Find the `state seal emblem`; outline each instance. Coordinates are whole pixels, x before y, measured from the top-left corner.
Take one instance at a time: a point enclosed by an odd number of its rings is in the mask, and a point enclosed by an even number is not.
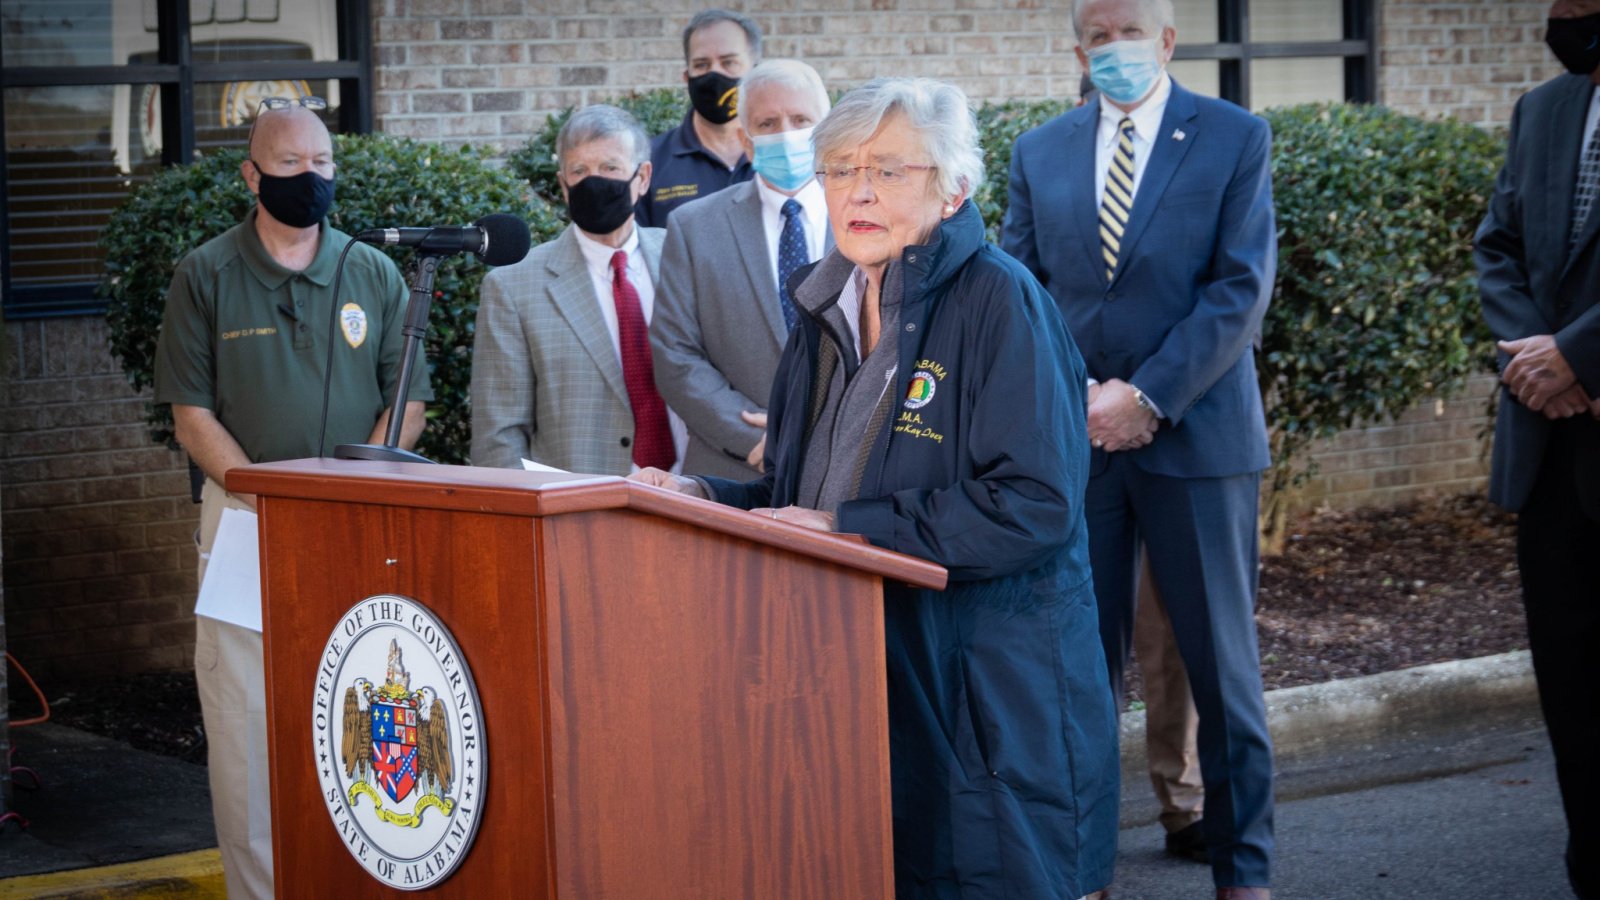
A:
[[[936,380],[933,372],[926,370],[919,370],[914,373],[909,385],[904,405],[908,409],[918,409],[927,405],[932,399],[936,390]]]
[[[414,891],[439,884],[460,865],[476,835],[486,772],[484,733],[476,688],[461,651],[441,621],[416,599],[380,594],[357,603],[344,614],[325,644],[314,690],[312,747],[322,795],[340,840],[368,873],[391,887]]]

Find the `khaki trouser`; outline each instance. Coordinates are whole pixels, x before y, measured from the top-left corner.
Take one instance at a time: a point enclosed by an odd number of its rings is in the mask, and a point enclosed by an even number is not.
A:
[[[1160,821],[1169,833],[1180,830],[1202,817],[1204,794],[1197,749],[1198,718],[1185,668],[1174,639],[1172,625],[1153,579],[1146,556],[1141,573],[1133,637],[1136,657],[1143,679],[1146,708],[1146,736],[1149,777],[1161,806]]]
[[[196,617],[197,631],[195,668],[208,746],[209,777],[215,826],[229,898],[268,898],[273,896],[270,803],[262,639],[260,633],[205,617]],[[202,491],[198,570],[202,582],[224,508],[250,509],[209,478]]]

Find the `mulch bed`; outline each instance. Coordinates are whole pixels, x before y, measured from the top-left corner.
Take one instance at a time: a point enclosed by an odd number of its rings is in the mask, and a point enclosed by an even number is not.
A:
[[[1266,688],[1274,689],[1388,671],[1430,663],[1495,654],[1527,646],[1514,553],[1514,520],[1474,494],[1415,501],[1395,508],[1305,513],[1294,522],[1283,554],[1264,560],[1257,615]],[[51,701],[53,722],[126,741],[136,748],[205,763],[204,737],[192,673],[184,672],[41,684]],[[37,714],[34,697],[14,676],[9,685],[13,719]],[[1130,698],[1138,698],[1137,683],[1130,686]]]
[[[1317,512],[1295,523],[1282,556],[1267,560],[1262,572],[1257,613],[1266,688],[1272,689],[1378,673],[1438,662],[1502,653],[1527,647],[1527,639],[1515,553],[1515,519],[1477,495],[1469,494],[1408,503],[1397,508]]]

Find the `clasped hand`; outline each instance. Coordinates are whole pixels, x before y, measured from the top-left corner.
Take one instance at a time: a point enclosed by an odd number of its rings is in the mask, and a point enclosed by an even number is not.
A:
[[[1600,401],[1589,398],[1551,335],[1535,335],[1523,339],[1497,342],[1499,349],[1511,357],[1500,378],[1516,399],[1535,412],[1541,412],[1551,420],[1586,413],[1600,417]]]
[[[1154,413],[1138,404],[1132,385],[1119,379],[1110,379],[1089,387],[1088,430],[1092,446],[1110,452],[1134,449],[1148,445],[1154,438],[1158,425],[1158,420]]]

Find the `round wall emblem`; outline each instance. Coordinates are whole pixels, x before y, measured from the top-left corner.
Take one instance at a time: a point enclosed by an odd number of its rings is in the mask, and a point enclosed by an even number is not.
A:
[[[313,709],[313,754],[322,794],[340,841],[369,874],[396,889],[415,890],[438,885],[460,865],[475,837],[486,773],[484,729],[478,695],[466,661],[448,630],[430,610],[411,598],[379,594],[358,602],[345,613],[327,640],[316,677]]]
[[[934,396],[936,388],[936,380],[933,372],[926,370],[918,370],[914,374],[910,382],[904,405],[906,409],[918,409],[928,404]]]

